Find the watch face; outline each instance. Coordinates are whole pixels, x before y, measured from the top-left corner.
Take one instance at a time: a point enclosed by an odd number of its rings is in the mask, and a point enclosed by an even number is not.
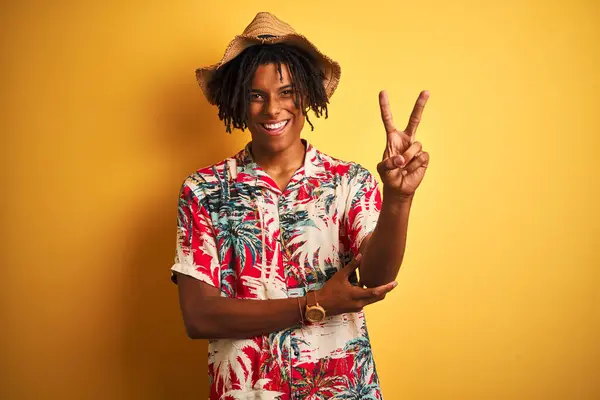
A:
[[[315,306],[312,307],[310,307],[306,310],[305,315],[306,319],[311,322],[320,322],[324,319],[325,315],[324,311],[321,307]]]

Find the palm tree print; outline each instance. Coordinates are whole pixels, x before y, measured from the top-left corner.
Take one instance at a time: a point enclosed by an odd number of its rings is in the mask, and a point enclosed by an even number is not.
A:
[[[344,390],[332,397],[335,400],[381,400],[381,396],[379,386],[377,383],[368,383],[364,381],[360,380],[352,380],[349,386],[347,386]]]
[[[219,232],[217,235],[217,242],[219,246],[219,255],[222,260],[226,259],[231,250],[239,259],[240,273],[242,273],[244,268],[247,264],[246,257],[250,256],[250,265],[257,263],[257,255],[260,250],[261,243],[260,238],[261,233],[260,228],[254,220],[242,220],[243,216],[239,214],[233,214],[225,218],[221,218],[217,224],[217,228]]]
[[[244,340],[220,340],[211,342],[209,348],[209,361],[211,361],[216,378],[214,383],[217,385],[222,384],[226,386],[231,385],[233,377],[237,380],[240,386],[246,386],[249,375],[246,371],[251,370],[251,360],[244,350],[249,349],[258,351],[259,349],[255,341],[251,339]]]
[[[347,387],[347,378],[343,375],[337,375],[329,373],[330,358],[325,358],[319,360],[316,364],[312,365],[311,369],[303,368],[296,368],[296,371],[300,374],[302,378],[294,382],[293,386],[299,398],[308,400],[313,399],[326,400],[331,398],[335,393],[340,391]]]
[[[261,368],[261,374],[268,374],[269,371],[275,367],[280,369],[281,373],[281,379],[285,381],[289,381],[290,375],[288,361],[290,354],[300,354],[300,344],[309,345],[307,341],[299,337],[293,335],[294,329],[286,329],[281,331],[275,332],[269,335],[268,339],[270,354],[267,362],[264,362]]]
[[[354,361],[352,369],[352,372],[362,378],[369,379],[374,371],[374,363],[371,346],[368,337],[364,336],[360,336],[347,343],[344,349],[348,354],[352,354],[354,357]]]
[[[186,179],[179,197],[177,255],[173,271],[190,275],[221,289],[221,296],[260,301],[297,297],[323,286],[339,269],[353,258],[360,240],[375,228],[382,200],[376,182],[368,171],[357,164],[340,161],[324,154],[307,144],[304,166],[297,171],[283,192],[271,177],[254,162],[248,147],[235,156],[215,165],[198,170]],[[209,381],[211,388],[210,398],[223,400],[256,398],[267,399],[381,399],[379,384],[363,313],[329,316],[323,323],[299,325],[267,334],[242,340],[222,339],[209,341]],[[303,314],[299,307],[298,318]]]

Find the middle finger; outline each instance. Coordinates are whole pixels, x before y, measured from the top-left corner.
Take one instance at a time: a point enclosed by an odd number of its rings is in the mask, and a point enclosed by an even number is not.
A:
[[[415,104],[410,116],[406,131],[410,136],[412,142],[416,134],[416,131],[422,117],[423,111],[429,97],[429,91],[422,91],[419,96]]]
[[[373,288],[361,288],[355,287],[356,291],[352,294],[355,299],[367,299],[376,298],[382,295],[386,294],[392,290],[397,286],[397,282],[393,281],[383,285]]]

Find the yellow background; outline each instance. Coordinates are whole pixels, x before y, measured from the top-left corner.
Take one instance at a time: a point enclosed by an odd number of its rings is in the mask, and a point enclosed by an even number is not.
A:
[[[398,279],[400,285],[384,302],[368,308],[368,320],[385,399],[600,399],[599,144],[598,120],[600,9],[596,1],[452,1],[351,3],[328,1],[273,2],[163,1],[27,1],[2,4],[2,257],[1,399],[161,399],[206,398],[206,342],[186,339],[169,271],[174,253],[177,192],[184,177],[195,169],[232,155],[248,141],[248,134],[228,135],[196,85],[194,68],[218,61],[230,39],[247,25],[258,11],[271,11],[292,25],[343,66],[341,85],[332,99],[329,119],[317,121],[316,130],[304,135],[322,151],[340,158],[359,162],[374,172],[385,143],[376,94],[388,88],[396,122],[403,128],[420,89],[432,92],[417,136],[431,156],[431,164],[412,209],[406,258]]]

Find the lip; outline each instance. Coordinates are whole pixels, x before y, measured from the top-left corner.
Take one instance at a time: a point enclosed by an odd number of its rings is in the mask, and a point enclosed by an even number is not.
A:
[[[282,134],[290,124],[291,119],[286,119],[288,120],[273,121],[266,121],[262,123],[259,123],[260,129],[266,134],[272,136],[278,136]],[[282,122],[286,121],[286,124],[282,127],[276,130],[269,130],[264,127],[263,124],[272,124]]]

